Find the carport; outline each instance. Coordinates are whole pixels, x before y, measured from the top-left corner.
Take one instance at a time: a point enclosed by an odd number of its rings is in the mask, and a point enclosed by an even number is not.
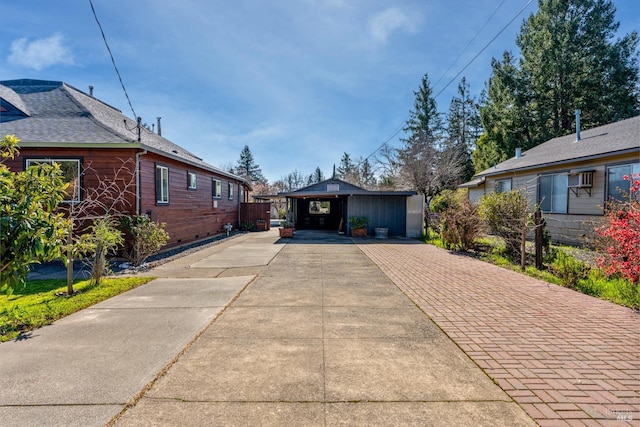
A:
[[[422,231],[423,220],[424,198],[415,191],[370,191],[336,178],[332,178],[295,191],[279,194],[287,199],[287,218],[295,224],[295,228],[299,230],[323,230],[349,234],[348,218],[352,216],[365,216],[369,218],[369,235],[373,235],[374,228],[387,228],[389,235],[403,237],[418,237]]]

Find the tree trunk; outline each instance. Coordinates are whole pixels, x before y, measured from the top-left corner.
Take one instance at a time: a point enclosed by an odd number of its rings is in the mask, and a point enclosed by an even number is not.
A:
[[[67,242],[69,249],[68,248],[67,273],[67,292],[69,296],[74,295],[73,280],[73,258],[72,251],[71,247],[73,238],[70,230],[68,235]]]

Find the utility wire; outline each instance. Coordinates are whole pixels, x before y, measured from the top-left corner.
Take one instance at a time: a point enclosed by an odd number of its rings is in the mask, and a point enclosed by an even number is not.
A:
[[[97,23],[99,28],[106,47],[109,54],[116,73],[117,75],[126,98],[133,114],[134,120],[138,117],[133,107],[130,99],[124,84],[120,73],[116,64],[111,50],[108,44],[107,40],[100,22],[97,16],[92,0],[89,0],[90,5],[95,19]]]
[[[464,53],[470,46],[488,24],[502,6],[507,0],[503,0],[494,11],[488,18],[482,26],[476,33],[472,39],[469,42],[463,49],[446,70],[437,81],[433,85],[434,88],[438,86],[438,85],[451,69]]]
[[[441,95],[444,91],[455,79],[459,77],[462,72],[467,68],[500,36],[517,17],[521,15],[524,10],[533,2],[533,0],[529,0],[507,24],[503,26],[501,30],[461,69],[434,97],[434,99]],[[371,157],[385,146],[396,136],[402,131],[405,125],[401,125],[394,133],[363,160],[363,162]],[[496,11],[491,16],[495,15]],[[409,115],[407,119],[411,116]]]

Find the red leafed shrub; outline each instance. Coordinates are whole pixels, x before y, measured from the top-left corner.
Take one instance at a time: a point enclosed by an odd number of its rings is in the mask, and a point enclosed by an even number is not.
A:
[[[625,176],[624,179],[631,181],[630,192],[628,200],[612,202],[608,204],[605,216],[605,224],[596,229],[596,234],[604,240],[604,256],[599,259],[599,265],[609,276],[618,273],[635,284],[640,284],[640,175]]]

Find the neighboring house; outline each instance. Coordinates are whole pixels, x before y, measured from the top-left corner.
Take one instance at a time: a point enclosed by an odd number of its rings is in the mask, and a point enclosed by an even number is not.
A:
[[[77,191],[70,192],[67,203],[80,203],[86,190],[97,186],[101,181],[112,179],[117,169],[126,168],[122,182],[129,182],[127,206],[121,214],[148,214],[153,220],[166,223],[166,229],[170,236],[169,247],[223,233],[225,224],[230,223],[235,229],[239,223],[240,203],[247,201],[250,184],[244,179],[216,168],[179,146],[140,125],[140,120],[132,120],[113,107],[63,82],[36,80],[0,80],[0,135],[15,134],[20,141],[20,157],[4,162],[11,170],[20,171],[34,163],[55,162],[61,165],[67,179]]]
[[[309,229],[323,230],[350,233],[348,218],[352,216],[365,216],[369,218],[368,234],[373,237],[375,228],[387,228],[389,236],[419,237],[423,230],[424,214],[424,197],[413,191],[369,191],[344,181],[333,178],[291,192],[278,194],[287,198],[287,217],[294,222],[295,228],[300,230]]]
[[[602,217],[605,202],[613,198],[619,199],[629,192],[630,183],[622,177],[640,173],[640,115],[628,119],[569,135],[552,139],[525,152],[517,151],[514,157],[476,175],[473,180],[459,186],[467,189],[470,200],[476,202],[486,193],[495,191],[500,192],[516,189],[526,189],[532,210],[537,203],[542,211],[553,241],[575,244],[584,243],[584,238],[592,235],[594,223]]]

